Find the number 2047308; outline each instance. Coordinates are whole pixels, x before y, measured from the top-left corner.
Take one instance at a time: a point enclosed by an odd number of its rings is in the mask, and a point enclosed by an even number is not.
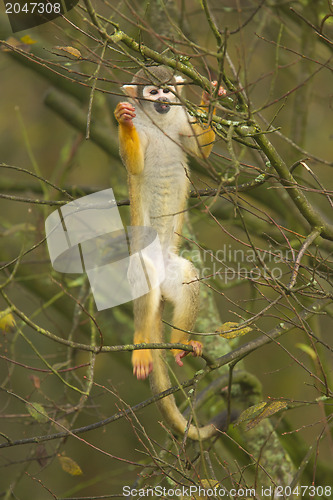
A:
[[[51,13],[60,14],[61,12],[61,3],[53,3],[49,1],[44,2],[29,2],[25,3],[11,2],[6,2],[5,4],[6,14],[53,14]]]

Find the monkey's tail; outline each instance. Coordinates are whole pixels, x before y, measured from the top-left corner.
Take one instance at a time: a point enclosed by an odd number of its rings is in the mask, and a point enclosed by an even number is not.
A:
[[[157,401],[157,404],[166,422],[172,431],[177,434],[183,435],[187,433],[188,438],[198,441],[209,439],[215,435],[221,427],[220,422],[217,426],[211,423],[201,427],[198,427],[192,424],[188,425],[188,423],[177,407],[175,399],[173,395],[169,395]],[[154,368],[150,378],[153,393],[156,395],[170,388],[171,384],[166,364],[163,358],[163,355],[160,350],[152,350]]]

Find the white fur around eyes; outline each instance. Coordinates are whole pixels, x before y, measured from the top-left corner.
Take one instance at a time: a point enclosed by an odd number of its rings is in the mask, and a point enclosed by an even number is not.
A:
[[[161,88],[160,88],[156,86],[145,86],[143,90],[143,97],[146,98],[152,99],[157,98],[163,96],[168,96],[170,100],[171,99],[172,99],[176,90],[174,86],[169,86]],[[166,88],[170,89],[170,92],[166,94],[162,91]],[[157,90],[159,94],[151,94],[152,89],[153,90]]]

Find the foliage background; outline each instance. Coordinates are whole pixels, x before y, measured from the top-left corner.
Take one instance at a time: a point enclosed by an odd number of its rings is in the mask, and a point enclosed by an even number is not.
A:
[[[16,166],[38,174],[77,197],[112,186],[118,200],[127,199],[126,175],[118,156],[114,108],[121,96],[120,85],[129,81],[141,55],[118,42],[105,50],[102,37],[93,26],[86,11],[88,3],[81,3],[67,15],[72,24],[63,19],[12,35],[3,8],[0,19],[0,55],[0,174],[0,244],[3,292],[1,310],[8,311],[5,297],[36,324],[62,338],[85,344],[99,343],[99,334],[87,313],[94,314],[103,335],[104,346],[130,344],[133,328],[130,304],[97,314],[83,277],[58,275],[52,271],[43,239],[45,218],[56,207],[38,203],[26,203],[22,199],[64,201],[64,195],[22,171],[7,167]],[[274,431],[280,438],[281,448],[274,458],[277,464],[287,463],[290,475],[302,484],[329,484],[332,476],[332,364],[331,305],[332,240],[318,237],[306,248],[296,286],[302,287],[314,276],[317,281],[304,291],[284,296],[278,305],[264,309],[285,291],[273,280],[256,283],[243,276],[226,284],[216,273],[221,264],[212,265],[207,253],[201,253],[202,263],[206,270],[202,288],[210,287],[210,297],[204,297],[198,332],[213,332],[224,322],[246,320],[263,310],[253,322],[254,331],[239,340],[222,340],[224,353],[263,336],[319,301],[320,312],[280,339],[248,354],[241,367],[263,384],[260,395],[232,393],[232,405],[240,411],[259,401],[284,401],[288,406],[273,418],[266,439]],[[265,128],[265,119],[275,131],[266,135],[289,167],[303,159],[312,172],[300,164],[295,170],[295,178],[324,221],[332,223],[332,150],[331,13],[329,1],[221,1],[208,1],[209,11],[220,29],[235,71],[225,62],[226,74],[251,102],[248,111],[261,110],[251,115]],[[118,496],[124,484],[140,487],[215,478],[226,486],[256,486],[272,483],[285,485],[286,475],[270,468],[269,446],[252,456],[247,433],[232,427],[211,446],[198,447],[188,443],[186,448],[171,439],[154,404],[136,414],[82,435],[35,444],[11,446],[1,451],[0,495],[4,498],[84,498]],[[95,355],[52,341],[28,326],[26,321],[14,313],[16,324],[11,326],[3,322],[1,370],[1,442],[48,434],[91,424],[152,396],[149,385],[132,379],[129,351]],[[224,140],[218,136],[209,167],[192,162],[193,181],[196,188],[218,188],[221,196],[190,201],[191,238],[209,251],[247,249],[242,243],[249,236],[255,248],[284,253],[292,247],[296,256],[311,231],[274,173],[258,188],[237,193],[237,186],[251,181],[265,169],[265,158],[225,136],[231,128],[224,124]],[[202,76],[213,79],[219,76],[217,60],[204,51],[216,52],[216,40],[203,7],[207,2],[136,2],[94,2],[95,11],[121,26],[121,30],[160,53],[182,35],[175,28],[180,25],[190,41],[177,45],[173,57],[191,52],[191,61]],[[226,380],[222,400],[212,399],[200,419],[206,421],[227,405]],[[268,267],[282,269],[281,283],[289,285],[296,262],[268,262]],[[185,369],[176,373],[181,380],[189,379],[204,362],[187,359]],[[93,99],[90,140],[85,140],[85,129],[90,95]],[[31,403],[40,403],[48,415],[44,420],[31,412]],[[199,103],[200,88],[193,86],[185,90],[190,101]],[[196,261],[197,245],[184,243]],[[258,478],[259,460],[265,461],[266,473]],[[78,49],[83,58],[64,51],[64,46]],[[236,263],[226,257],[223,264],[233,270]],[[121,216],[128,222],[128,205],[121,208]],[[90,394],[86,397],[69,387],[68,383]],[[223,191],[227,186],[236,186],[236,195]],[[20,39],[27,34],[31,39],[25,46]],[[234,112],[237,97],[230,91]],[[85,303],[84,313],[77,304],[77,299]],[[36,54],[43,60],[33,61],[29,55]],[[60,377],[49,372],[64,369]],[[217,115],[225,117],[227,112],[220,109]],[[240,259],[251,270],[252,264]],[[93,85],[100,89],[90,94]],[[82,83],[73,85],[68,78]],[[211,304],[216,301],[218,314]],[[112,34],[112,24],[105,25]],[[44,62],[52,69],[46,72]]]

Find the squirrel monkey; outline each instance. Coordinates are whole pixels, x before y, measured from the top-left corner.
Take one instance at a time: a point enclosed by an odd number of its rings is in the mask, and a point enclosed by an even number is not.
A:
[[[149,226],[156,230],[161,244],[165,270],[165,279],[159,286],[152,289],[146,294],[134,300],[134,344],[162,342],[162,300],[170,301],[174,307],[172,323],[171,342],[193,345],[193,355],[197,356],[202,353],[202,343],[188,339],[189,335],[182,330],[190,331],[194,326],[199,306],[199,283],[196,270],[192,263],[178,255],[179,236],[181,232],[189,189],[189,175],[187,163],[187,152],[206,159],[211,152],[215,135],[211,127],[203,129],[187,112],[178,99],[184,79],[175,75],[168,67],[162,66],[141,69],[135,74],[131,84],[121,87],[129,98],[129,102],[120,102],[115,109],[115,116],[119,124],[120,155],[128,173],[131,219],[131,226]],[[139,379],[144,379],[152,372],[152,383],[154,392],[160,392],[171,387],[167,371],[159,350],[142,349],[133,351],[132,360],[134,374]],[[173,395],[159,401],[163,415],[171,426],[177,433],[184,433],[187,423],[177,408]],[[199,429],[191,425],[188,432],[189,438],[198,439],[210,437],[215,432],[212,425]],[[174,349],[173,354],[178,365],[183,366],[182,358],[188,353]],[[208,93],[203,92],[201,105],[207,106],[209,101]],[[223,95],[226,91],[221,87],[217,95]]]

